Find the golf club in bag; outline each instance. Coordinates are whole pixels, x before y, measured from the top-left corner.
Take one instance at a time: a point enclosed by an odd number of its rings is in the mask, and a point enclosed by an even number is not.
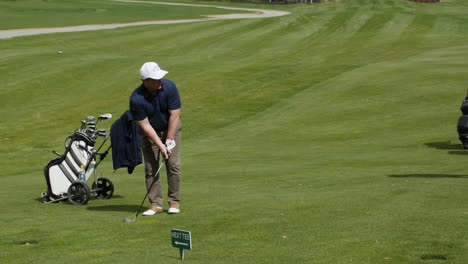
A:
[[[467,95],[461,104],[460,109],[461,110],[463,115],[458,119],[457,128],[459,139],[462,143],[464,149],[468,149],[468,95]]]
[[[156,181],[156,179],[154,179],[147,191],[136,213],[134,217],[132,218],[128,218],[126,217],[122,220],[125,222],[134,222],[137,218],[142,207],[153,185]],[[165,162],[163,160],[160,165],[154,177],[154,178],[159,177],[159,173],[161,169]]]
[[[89,116],[84,120],[81,121],[81,127],[75,130],[73,134],[66,138],[64,143],[65,149],[63,154],[53,151],[58,157],[50,161],[43,170],[47,185],[47,191],[42,194],[42,201],[45,203],[57,202],[67,200],[73,204],[86,204],[93,193],[95,198],[109,199],[114,191],[114,187],[111,181],[106,178],[100,178],[96,179],[96,168],[107,155],[110,149],[110,145],[104,152],[100,152],[110,135],[103,129],[98,129],[98,125],[100,121],[112,118],[111,114],[106,113],[99,116],[96,123],[94,116]],[[86,183],[94,173],[94,179],[91,190]],[[99,138],[103,138],[102,142],[99,146],[97,150],[93,148]]]

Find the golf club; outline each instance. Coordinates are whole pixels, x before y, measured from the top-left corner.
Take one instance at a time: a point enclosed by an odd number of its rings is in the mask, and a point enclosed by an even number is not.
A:
[[[97,135],[102,137],[106,137],[107,135],[106,130],[104,129],[100,129],[97,131]]]
[[[128,218],[126,217],[122,220],[125,222],[134,222],[138,216],[139,213],[148,195],[148,194],[156,180],[154,180],[148,189],[148,190],[145,195],[144,198],[141,203],[134,217],[132,218]],[[164,163],[164,160],[163,160],[160,165],[155,175],[155,177],[158,176],[159,172],[162,167]]]
[[[102,119],[103,120],[104,120],[112,118],[112,114],[108,113],[104,113],[106,114],[101,114],[98,118],[97,122],[96,123],[96,127]]]

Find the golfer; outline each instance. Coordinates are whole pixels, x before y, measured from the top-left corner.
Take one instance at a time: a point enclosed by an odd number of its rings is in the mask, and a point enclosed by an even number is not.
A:
[[[143,213],[144,216],[148,216],[161,213],[163,212],[163,193],[161,187],[159,175],[155,175],[158,169],[160,155],[164,158],[167,174],[169,214],[178,214],[180,210],[181,170],[180,150],[181,142],[181,122],[180,117],[181,101],[176,85],[170,80],[163,78],[168,72],[161,69],[156,62],[145,62],[140,69],[140,75],[142,82],[133,92],[130,97],[130,110],[134,119],[137,123],[141,134],[141,146],[144,159],[146,184],[148,193],[148,197],[151,204],[150,208]]]

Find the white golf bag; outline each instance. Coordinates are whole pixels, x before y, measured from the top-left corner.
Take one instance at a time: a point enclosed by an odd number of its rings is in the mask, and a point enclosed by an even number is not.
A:
[[[98,165],[105,157],[109,153],[110,145],[104,153],[99,153],[99,151],[105,143],[109,137],[106,133],[104,129],[96,130],[96,125],[94,122],[94,117],[88,117],[88,119],[93,119],[93,121],[82,121],[82,128],[76,130],[73,135],[69,136],[65,141],[65,152],[61,154],[55,151],[54,152],[58,157],[50,161],[44,169],[44,174],[47,184],[47,192],[42,193],[42,199],[45,203],[62,201],[66,199],[73,204],[86,204],[93,193],[96,198],[101,198],[108,199],[112,196],[114,189],[112,182],[106,178],[94,179],[91,190],[86,183],[93,175]],[[103,141],[97,150],[93,149],[98,136],[104,137]],[[104,119],[102,114],[97,121],[112,117],[108,113]],[[80,178],[80,173],[84,173],[84,177]],[[95,160],[99,155],[100,161]]]

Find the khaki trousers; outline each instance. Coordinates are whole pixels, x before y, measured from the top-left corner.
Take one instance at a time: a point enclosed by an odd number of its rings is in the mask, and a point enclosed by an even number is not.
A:
[[[144,159],[146,184],[148,193],[148,198],[151,204],[156,206],[163,207],[163,193],[161,188],[160,175],[155,175],[159,167],[160,155],[160,151],[157,145],[153,143],[145,136],[141,136],[142,150]],[[165,165],[167,174],[168,192],[168,196],[167,201],[170,206],[172,203],[180,204],[181,178],[181,161],[180,157],[181,135],[181,124],[180,122],[177,130],[175,139],[176,145],[171,154],[168,160],[165,160]],[[167,131],[156,132],[164,143],[166,139]],[[148,188],[152,185],[151,189]]]

